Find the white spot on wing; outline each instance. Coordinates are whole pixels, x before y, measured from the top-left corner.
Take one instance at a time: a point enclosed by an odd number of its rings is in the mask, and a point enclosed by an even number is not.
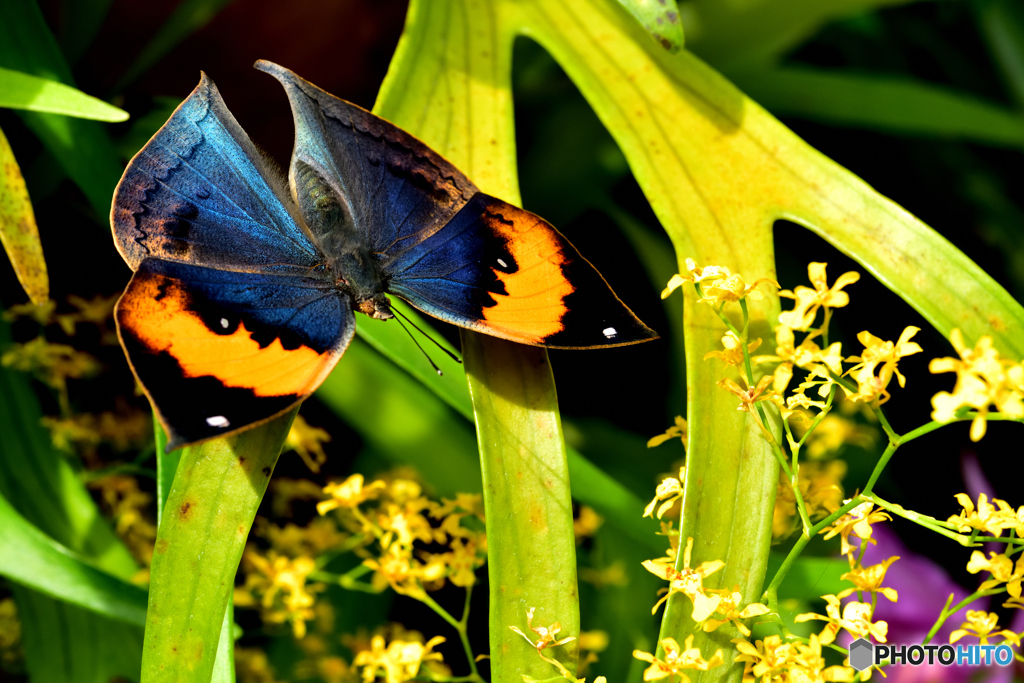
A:
[[[213,416],[206,419],[207,424],[212,427],[217,427],[219,428],[228,427],[230,424],[229,420],[223,416]]]
[[[617,330],[613,327],[609,327],[602,330],[602,331],[606,338],[612,339],[617,336]]]
[[[508,267],[506,262],[502,259],[498,258],[500,259],[497,259],[497,262],[501,267],[506,268]]]
[[[229,326],[229,321],[225,318],[221,318],[220,320],[220,324],[222,328],[227,329]]]

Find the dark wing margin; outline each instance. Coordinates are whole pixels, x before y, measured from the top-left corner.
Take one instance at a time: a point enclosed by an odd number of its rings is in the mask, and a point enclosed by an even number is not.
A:
[[[231,270],[303,274],[322,260],[316,248],[302,229],[284,181],[257,149],[228,110],[213,82],[204,74],[196,88],[155,135],[130,162],[113,196],[111,223],[116,245],[133,271],[144,258],[153,257]]]
[[[387,291],[403,298],[422,311],[454,324],[521,343],[557,348],[578,349],[623,346],[655,339],[658,335],[642,323],[616,295],[597,270],[556,229],[536,215],[480,192],[445,226],[415,246],[395,255],[387,254],[384,263]]]
[[[356,326],[349,302],[319,280],[298,277],[225,271],[158,259],[143,259],[115,310],[118,332],[136,377],[143,386],[170,438],[167,450],[206,439],[224,436],[274,418],[311,394],[326,377],[351,340]]]
[[[300,210],[311,226],[317,222],[314,215],[316,198],[309,192],[304,181],[313,172],[320,181],[328,184],[340,201],[346,225],[351,225],[364,239],[372,252],[382,253],[411,247],[445,225],[478,190],[469,179],[451,164],[416,138],[376,115],[326,92],[279,65],[261,59],[255,67],[273,76],[284,86],[291,105],[296,131],[295,144],[289,175]],[[324,251],[330,252],[330,244],[323,244]]]

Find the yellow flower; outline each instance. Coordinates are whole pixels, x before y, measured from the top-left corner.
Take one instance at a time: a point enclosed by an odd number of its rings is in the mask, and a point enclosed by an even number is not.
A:
[[[917,343],[909,341],[921,329],[913,326],[909,326],[904,329],[896,343],[883,340],[865,331],[858,334],[858,339],[865,348],[861,356],[852,356],[846,360],[858,364],[846,371],[858,384],[858,393],[848,395],[849,400],[869,403],[878,399],[879,406],[889,400],[891,394],[886,390],[894,374],[897,378],[900,387],[905,387],[906,379],[899,371],[897,365],[901,358],[921,352],[921,348]]]
[[[465,588],[475,584],[475,569],[483,565],[486,559],[486,555],[480,551],[475,541],[456,538],[451,543],[451,552],[445,553],[437,557],[447,565],[449,578],[453,584]]]
[[[797,331],[807,331],[812,326],[818,310],[824,307],[827,317],[829,309],[847,306],[850,297],[843,289],[859,280],[859,273],[850,271],[840,276],[830,289],[827,284],[826,271],[827,263],[813,262],[808,265],[808,275],[814,289],[803,286],[797,286],[794,291],[786,290],[779,291],[779,296],[795,300],[794,309],[780,313],[778,320],[780,324]]]
[[[1000,536],[1003,529],[1016,528],[1017,524],[1017,516],[1009,505],[1004,500],[994,499],[990,504],[985,493],[979,494],[977,510],[967,494],[959,493],[954,496],[963,508],[959,514],[949,517],[947,522],[956,526],[961,533],[968,533],[973,529],[986,532],[994,536]]]
[[[842,374],[841,342],[836,342],[822,350],[813,340],[821,334],[816,330],[807,335],[798,347],[795,343],[794,331],[784,325],[779,325],[775,327],[776,337],[776,348],[775,355],[756,356],[752,360],[756,364],[779,363],[774,372],[774,390],[780,394],[784,393],[793,375],[793,366],[810,370],[821,364],[825,365],[827,369],[836,374]]]
[[[763,295],[754,288],[764,281],[779,287],[777,283],[769,278],[761,278],[747,285],[739,274],[733,274],[726,266],[712,266],[698,267],[693,260],[688,258],[685,263],[690,276],[686,277],[679,274],[674,275],[661,295],[663,299],[668,297],[674,290],[687,282],[703,286],[700,301],[708,304],[732,302],[738,301],[748,296],[753,299],[760,299]]]
[[[772,375],[766,375],[760,379],[755,387],[744,389],[728,378],[724,378],[717,382],[718,386],[740,398],[741,402],[736,410],[748,412],[754,419],[767,439],[773,439],[767,428],[762,422],[755,407],[756,402],[770,401],[777,396],[770,387],[774,379]],[[747,380],[743,380],[745,385]]]
[[[928,367],[931,373],[956,372],[957,378],[953,393],[940,392],[932,398],[932,419],[942,423],[952,421],[960,408],[971,408],[978,412],[971,425],[970,436],[973,441],[978,441],[984,436],[986,429],[986,418],[991,404],[1000,412],[1015,419],[1024,417],[1024,366],[1001,358],[989,336],[982,336],[973,349],[966,347],[960,330],[954,328],[949,338],[961,358],[955,359],[950,357],[933,359]]]
[[[486,536],[483,530],[483,524],[485,520],[484,506],[481,494],[457,493],[454,499],[442,499],[442,503],[430,502],[430,518],[442,520],[438,529],[449,537],[473,538],[479,543],[485,543]]]
[[[812,620],[819,620],[827,622],[819,636],[820,640],[823,644],[828,644],[833,642],[840,629],[844,629],[855,638],[873,636],[878,642],[885,643],[887,634],[888,625],[885,621],[871,622],[872,606],[866,603],[852,601],[841,607],[840,599],[834,595],[822,596],[826,603],[826,616],[813,613],[807,613],[795,616],[795,621],[799,623]]]
[[[581,683],[563,664],[553,657],[548,657],[543,654],[544,650],[560,646],[577,639],[574,635],[558,639],[558,634],[561,630],[561,622],[554,622],[549,627],[538,626],[533,628],[532,623],[536,608],[530,607],[527,612],[527,627],[537,635],[538,639],[534,641],[515,625],[509,625],[510,629],[524,638],[536,651],[540,658],[557,668],[563,677],[575,683]]]
[[[742,603],[742,597],[737,583],[730,591],[721,591],[722,599],[716,611],[724,617],[720,619],[709,619],[705,621],[702,627],[705,632],[712,632],[724,624],[730,622],[747,638],[751,635],[750,629],[744,624],[742,620],[766,614],[770,611],[767,606],[759,603],[752,603],[740,610],[739,608]]]
[[[443,559],[439,556],[430,556],[425,564],[415,560],[411,546],[405,546],[396,542],[385,548],[379,558],[368,558],[362,563],[375,572],[371,582],[374,588],[382,590],[389,585],[400,594],[418,598],[425,595],[424,583],[440,582],[446,576],[447,568]]]
[[[683,683],[689,683],[690,679],[683,671],[690,670],[705,671],[724,664],[724,659],[721,649],[717,650],[710,660],[705,660],[702,656],[699,649],[693,646],[693,635],[688,635],[685,641],[685,647],[681,648],[676,640],[672,638],[665,638],[658,642],[664,653],[664,659],[659,659],[653,655],[639,650],[633,650],[633,656],[638,659],[650,663],[643,676],[644,681],[658,680],[671,676],[678,676]]]
[[[24,344],[17,345],[0,356],[0,365],[24,372],[29,372],[51,387],[62,392],[66,391],[66,380],[83,378],[96,374],[101,367],[98,361],[88,353],[82,352],[69,345],[49,343],[44,337],[38,337]]]
[[[425,643],[394,640],[385,646],[385,638],[379,634],[372,637],[370,649],[357,653],[353,661],[353,666],[362,669],[362,680],[366,683],[371,683],[381,676],[388,683],[402,683],[416,678],[422,665],[429,661],[443,661],[441,653],[432,651],[434,647],[446,641],[445,637],[435,636]]]
[[[573,519],[573,525],[574,537],[577,544],[581,543],[585,538],[592,537],[596,532],[604,523],[604,518],[600,515],[592,508],[586,505],[580,505],[577,516]]]
[[[681,439],[684,449],[688,448],[688,430],[686,420],[680,416],[676,416],[674,425],[668,428],[665,433],[655,436],[648,440],[647,445],[648,448],[655,447],[673,438],[679,437]]]
[[[327,457],[322,444],[331,441],[331,436],[326,430],[310,426],[306,420],[300,415],[296,415],[284,445],[283,452],[294,450],[313,473],[319,473],[321,467],[326,461]]]
[[[805,503],[809,518],[812,522],[824,518],[841,507],[843,496],[841,482],[846,473],[847,465],[842,459],[825,462],[808,461],[799,463],[798,478],[801,495]],[[786,537],[795,529],[796,515],[796,499],[790,482],[783,472],[780,473],[773,519],[773,538],[777,541]]]
[[[1020,636],[1009,630],[1003,630],[995,631],[998,627],[998,614],[982,611],[969,610],[966,614],[967,621],[963,622],[960,629],[953,631],[950,635],[950,643],[954,643],[966,636],[979,637],[981,645],[987,645],[989,640],[994,637],[1001,637],[1004,642],[1011,642],[1020,647]]]
[[[743,681],[759,679],[764,683],[808,683],[820,681],[835,683],[851,683],[854,679],[855,673],[852,668],[844,666],[825,667],[825,661],[821,654],[821,640],[812,633],[807,644],[800,642],[783,642],[779,635],[771,635],[753,645],[742,639],[733,639],[739,653],[735,661],[744,663]]]
[[[238,683],[279,683],[276,677],[265,652],[256,648],[244,648],[235,646],[234,659]]]
[[[662,560],[646,560],[642,564],[650,572],[669,582],[669,587],[665,595],[657,602],[652,610],[652,614],[656,612],[659,606],[673,594],[681,593],[687,596],[693,603],[692,618],[699,623],[707,619],[717,608],[722,599],[720,595],[708,595],[702,584],[703,580],[723,567],[725,563],[720,560],[704,562],[695,568],[690,568],[693,538],[688,538],[684,552],[682,569],[677,571],[671,564]]]
[[[740,367],[744,364],[744,356],[742,346],[738,337],[730,330],[720,339],[724,350],[718,352],[717,350],[706,353],[703,359],[717,358],[728,365]],[[761,339],[757,339],[747,345],[747,349],[748,355],[761,346]]]
[[[323,488],[323,493],[332,497],[328,500],[317,503],[317,510],[322,516],[331,510],[339,508],[355,508],[363,502],[379,497],[381,491],[387,487],[383,481],[375,481],[368,486],[363,487],[364,479],[363,475],[358,473],[350,476],[342,483],[330,483]]]
[[[136,479],[126,475],[111,475],[90,481],[89,487],[99,491],[104,507],[115,524],[115,530],[141,564],[148,566],[152,559],[157,527],[148,514],[148,509],[153,499],[152,495],[141,490]]]
[[[836,453],[845,446],[851,445],[869,449],[873,447],[877,440],[877,429],[862,425],[844,416],[830,413],[817,426],[807,439],[801,451],[801,456],[813,460],[819,460],[830,454]],[[805,427],[800,424],[793,424],[793,429],[799,439],[803,436]]]
[[[894,555],[881,563],[865,567],[858,565],[849,572],[842,575],[841,579],[851,581],[855,586],[838,593],[836,597],[841,599],[858,592],[880,593],[893,602],[897,601],[898,595],[895,589],[881,586],[889,566],[900,558]]]
[[[341,545],[350,536],[339,531],[335,522],[329,518],[315,518],[304,528],[291,523],[281,526],[267,523],[264,518],[258,516],[256,531],[259,536],[267,539],[273,549],[279,553],[293,557],[304,555],[316,556]]]
[[[827,540],[837,535],[841,535],[841,552],[849,556],[854,549],[850,544],[848,539],[851,534],[863,541],[873,544],[871,524],[892,519],[884,510],[873,510],[873,503],[866,502],[852,509],[829,526],[824,528],[820,533],[825,535],[823,539]]]
[[[670,477],[665,477],[661,482],[656,489],[656,497],[646,506],[643,517],[648,517],[654,514],[655,507],[657,506],[656,516],[659,520],[683,495],[683,483],[685,479],[686,468],[681,466],[678,478]],[[659,501],[663,501],[659,507],[657,505]]]
[[[243,556],[243,562],[247,570],[246,581],[242,589],[236,589],[236,601],[241,605],[250,604],[259,595],[259,604],[264,620],[270,623],[291,622],[295,638],[302,639],[306,633],[306,622],[315,618],[314,610],[315,594],[326,588],[321,584],[307,584],[308,577],[316,568],[315,562],[311,557],[303,556],[293,560],[279,555],[273,550],[268,550],[265,557],[251,548],[247,548]]]
[[[986,559],[981,551],[974,551],[967,566],[968,571],[973,574],[986,570],[990,572],[991,578],[982,583],[978,590],[987,590],[1005,582],[1007,591],[1013,598],[1021,598],[1022,590],[1022,579],[1024,579],[1024,554],[1019,555],[1015,565],[1007,555],[990,552],[990,559]]]
[[[2,598],[0,602],[0,664],[13,664],[22,658],[21,643],[21,625],[18,618],[16,605],[12,598]]]
[[[680,274],[674,274],[669,281],[666,288],[661,294],[661,298],[665,299],[675,290],[687,282],[695,283],[710,282],[731,276],[731,272],[727,267],[711,265],[703,267],[698,267],[692,259],[686,258],[685,264],[690,276],[685,277]]]

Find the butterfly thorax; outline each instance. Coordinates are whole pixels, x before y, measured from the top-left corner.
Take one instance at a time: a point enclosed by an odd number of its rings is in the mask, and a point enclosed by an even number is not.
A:
[[[329,265],[336,288],[351,297],[354,309],[377,319],[389,319],[393,317],[388,299],[383,290],[382,278],[374,259],[362,248],[356,247],[329,258]]]

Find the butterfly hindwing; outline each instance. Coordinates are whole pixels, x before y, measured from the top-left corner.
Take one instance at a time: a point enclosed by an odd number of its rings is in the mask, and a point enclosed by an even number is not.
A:
[[[309,395],[332,368],[354,335],[354,318],[347,299],[317,279],[224,271],[157,259],[143,260],[117,307],[116,317],[121,340],[133,367],[170,432],[172,447],[217,436],[272,418]]]
[[[598,271],[556,230],[539,216],[479,192],[449,223],[416,246],[396,255],[386,254],[384,264],[388,291],[404,298],[421,310],[451,323],[521,343],[560,348],[588,348],[620,346],[657,338],[617,297]]]
[[[213,82],[204,74],[198,86],[129,164],[114,194],[111,219],[116,245],[133,271],[144,258],[155,257],[225,269],[299,274],[319,262],[317,250],[299,226],[282,179],[275,174],[227,108]]]
[[[346,224],[355,228],[372,254],[408,248],[440,228],[457,213],[477,191],[476,187],[454,166],[414,137],[385,120],[355,105],[331,95],[286,69],[268,61],[258,61],[255,67],[274,76],[284,86],[292,108],[296,134],[290,174],[299,208],[316,237],[319,220],[314,207],[321,183],[331,187],[339,200]],[[332,246],[328,235],[321,244],[329,254]]]

